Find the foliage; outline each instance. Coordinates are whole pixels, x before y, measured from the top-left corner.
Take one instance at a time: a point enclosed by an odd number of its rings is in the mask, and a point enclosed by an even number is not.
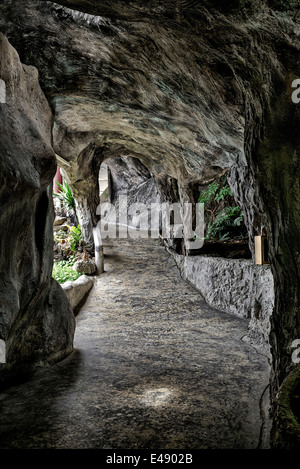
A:
[[[54,262],[53,271],[52,275],[54,279],[60,283],[63,283],[69,280],[73,281],[80,277],[82,274],[72,269],[75,262],[76,261],[75,256],[71,256],[68,260],[66,260]]]
[[[240,208],[235,203],[231,189],[225,178],[221,183],[214,182],[209,185],[207,189],[201,192],[198,201],[200,203],[204,203],[204,208],[206,228],[205,239],[210,240],[215,239],[222,241],[239,238],[243,238],[247,236],[247,230],[244,224],[243,214]]]
[[[214,182],[210,184],[207,190],[203,190],[200,195],[198,201],[200,203],[209,204],[215,195],[220,185]]]
[[[75,252],[78,248],[83,238],[80,225],[76,226],[78,227],[72,226],[70,227],[70,231],[71,239],[70,243],[72,251],[74,251]]]
[[[65,183],[63,185],[58,182],[56,182],[61,191],[60,193],[53,193],[53,195],[59,198],[67,210],[69,211],[73,210],[75,214],[76,212],[75,200],[73,194],[69,185]]]
[[[232,238],[240,237],[244,237],[241,231],[240,236],[237,236],[238,232],[235,228],[242,227],[243,221],[243,216],[239,207],[226,207],[222,212],[217,215],[213,223],[208,224],[206,239],[218,239],[221,241],[228,240]]]
[[[65,225],[68,231],[60,230],[54,233],[54,241],[56,244],[61,246],[61,250],[67,254],[69,252],[76,252],[80,246],[83,240],[83,236],[82,234],[80,224],[76,227],[74,226]]]

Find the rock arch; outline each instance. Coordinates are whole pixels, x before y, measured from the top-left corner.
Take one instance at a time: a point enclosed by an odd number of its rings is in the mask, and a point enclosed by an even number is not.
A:
[[[53,209],[51,183],[56,170],[56,159],[52,148],[51,129],[53,119],[49,105],[39,86],[37,69],[20,64],[18,55],[4,35],[0,33],[0,75],[7,83],[8,99],[6,103],[0,104],[0,117],[1,121],[0,134],[0,175],[1,180],[0,201],[1,207],[0,224],[1,228],[0,313],[0,337],[6,344],[6,363],[0,363],[0,386],[21,375],[25,375],[40,366],[60,360],[72,351],[75,326],[74,317],[64,294],[59,285],[51,278],[53,262]],[[27,130],[24,135],[24,124]]]
[[[208,182],[226,170],[231,171],[231,186],[244,211],[252,241],[254,234],[264,228],[269,236],[270,257],[275,283],[276,301],[272,324],[271,339],[273,359],[272,392],[273,397],[292,367],[290,343],[300,336],[299,279],[299,143],[300,108],[291,99],[293,80],[300,76],[299,59],[300,42],[296,30],[296,15],[291,2],[250,1],[246,8],[242,2],[186,2],[178,2],[175,10],[169,2],[151,1],[148,6],[138,0],[121,9],[120,2],[101,2],[100,10],[96,2],[60,0],[61,5],[80,10],[76,12],[48,2],[26,0],[27,10],[13,0],[14,10],[3,8],[0,28],[9,38],[19,53],[23,62],[36,66],[40,73],[41,85],[49,100],[54,114],[53,143],[56,153],[72,165],[69,176],[78,191],[84,190],[90,214],[87,224],[96,222],[92,218],[92,207],[96,205],[94,168],[111,155],[120,153],[139,156],[146,166],[161,181],[171,178],[177,181],[182,201],[187,195],[189,186],[196,181]]]

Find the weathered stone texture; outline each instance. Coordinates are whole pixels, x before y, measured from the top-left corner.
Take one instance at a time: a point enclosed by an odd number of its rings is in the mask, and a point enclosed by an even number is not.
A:
[[[94,274],[96,271],[96,267],[95,263],[91,260],[87,260],[79,259],[80,260],[76,261],[73,267],[74,270],[81,273],[85,274],[90,275]]]
[[[156,240],[116,240],[103,245],[107,260],[105,273],[97,278],[92,291],[77,317],[74,354],[45,373],[39,373],[30,384],[6,392],[1,398],[0,429],[0,449],[24,449],[114,449],[130,448],[136,451],[151,448],[169,451],[185,452],[189,450],[244,449],[269,448],[268,439],[260,399],[268,383],[269,364],[266,358],[240,339],[246,332],[247,324],[245,320],[218,311],[208,306],[197,291],[179,277],[177,266]]]
[[[64,282],[62,285],[62,287],[67,297],[74,312],[76,312],[76,310],[87,295],[90,291],[94,284],[94,282],[92,278],[86,275],[81,275],[77,280]]]
[[[206,184],[229,169],[231,173],[230,182],[236,198],[243,209],[252,242],[254,235],[265,229],[269,239],[271,269],[274,277],[275,303],[271,332],[274,394],[293,365],[290,358],[290,339],[300,337],[300,296],[299,281],[300,237],[299,201],[300,183],[299,147],[300,108],[291,101],[293,79],[300,77],[299,11],[294,1],[258,0],[224,2],[219,0],[163,2],[159,0],[123,2],[80,0],[60,0],[60,4],[35,0],[8,0],[0,5],[0,29],[7,35],[25,63],[36,66],[40,73],[41,85],[49,100],[55,116],[53,134],[55,151],[70,163],[65,167],[83,214],[83,229],[87,238],[97,222],[95,211],[99,201],[96,193],[98,169],[102,161],[117,156],[137,156],[157,179],[176,181],[181,201],[191,198],[190,185]],[[13,304],[9,308],[19,308]]]
[[[249,319],[248,333],[245,339],[265,352],[270,355],[269,339],[270,331],[270,321],[274,306],[274,286],[273,277],[269,266],[255,266],[251,260],[235,259],[229,259],[201,256],[181,256],[170,251],[176,262],[183,277],[199,291],[208,304],[222,311],[233,314],[239,317]]]
[[[75,324],[69,304],[61,288],[52,278],[53,244],[53,206],[51,194],[51,184],[56,168],[56,160],[51,144],[51,135],[52,115],[48,103],[39,86],[37,69],[21,64],[17,53],[2,34],[0,34],[0,76],[6,83],[7,97],[6,103],[0,105],[0,178],[1,182],[0,199],[0,336],[6,343],[6,364],[1,365],[0,383],[14,374],[26,372],[38,364],[52,362],[62,358],[71,351]]]

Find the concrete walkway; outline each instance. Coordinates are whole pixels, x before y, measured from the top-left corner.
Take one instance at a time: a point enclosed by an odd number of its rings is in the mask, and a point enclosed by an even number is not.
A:
[[[105,272],[98,280],[77,319],[74,353],[56,366],[38,372],[32,381],[13,387],[0,394],[0,448],[137,449],[231,449],[267,447],[267,426],[264,422],[263,395],[268,384],[269,370],[267,359],[241,340],[247,330],[247,322],[208,307],[197,292],[181,279],[175,264],[158,241],[149,240],[137,241],[124,240],[111,242],[105,246]]]

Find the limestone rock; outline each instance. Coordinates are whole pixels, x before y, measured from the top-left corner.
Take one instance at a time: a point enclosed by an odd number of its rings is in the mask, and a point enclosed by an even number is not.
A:
[[[136,227],[149,225],[151,204],[160,203],[161,199],[155,178],[151,174],[138,158],[124,157],[117,157],[107,160],[107,165],[110,171],[111,180],[110,191],[111,204],[113,205],[111,214],[109,211],[102,217],[102,220],[112,224],[120,222],[120,215],[122,218],[122,224],[127,224],[128,227]],[[129,207],[134,207],[134,204],[142,204],[144,211],[142,214],[138,209],[138,205],[136,205],[137,210],[130,213]],[[104,211],[105,205],[102,206]],[[127,218],[124,217],[126,212]],[[122,197],[127,196],[123,200]]]
[[[55,152],[67,161],[64,168],[77,200],[78,216],[86,242],[93,242],[91,228],[97,224],[96,210],[99,203],[97,193],[98,173],[101,162],[113,157],[130,156],[139,158],[156,180],[165,181],[169,178],[175,181],[181,202],[195,200],[197,193],[197,184],[206,184],[230,170],[230,182],[236,199],[243,209],[253,248],[253,236],[265,228],[269,241],[269,254],[275,287],[275,303],[271,332],[274,393],[292,366],[290,355],[290,340],[300,337],[300,279],[299,208],[300,178],[299,150],[300,142],[300,106],[292,102],[292,80],[300,77],[299,13],[295,1],[263,0],[236,1],[206,0],[173,0],[130,1],[60,0],[56,2],[33,0],[10,0],[1,4],[0,27],[21,55],[22,62],[35,66],[40,72],[41,85],[54,111],[53,141]],[[24,162],[10,164],[13,154],[22,154],[34,136],[40,135],[44,109],[37,116],[36,125],[17,142],[18,149],[12,148],[15,137],[10,134],[12,127],[4,128],[1,148],[9,169],[0,177],[17,181],[29,156],[25,151]],[[33,188],[40,193],[52,176],[52,158],[44,150],[41,165],[28,165],[26,181],[17,195],[28,201],[23,189]],[[4,308],[4,315],[12,317],[19,308],[18,295],[12,295]],[[4,276],[3,287],[18,290],[21,283],[15,273]],[[8,96],[11,88],[8,75],[14,61],[10,56],[3,64],[1,78],[8,81]],[[38,204],[38,212],[43,215],[47,198],[45,194]],[[35,209],[21,207],[12,219],[21,214],[35,213]],[[35,256],[30,255],[27,264],[38,270]],[[4,226],[14,234],[12,222],[5,220]],[[2,256],[6,256],[9,249],[3,240]],[[10,264],[3,260],[3,272],[10,271]],[[16,131],[24,133],[15,117]],[[32,109],[19,117],[31,115],[36,112]],[[37,273],[32,284],[40,284]],[[32,68],[26,68],[27,77],[32,73]],[[40,230],[38,226],[37,230],[40,247]],[[33,107],[40,101],[32,99]],[[21,89],[26,95],[30,89]],[[17,233],[11,237],[18,241]],[[22,234],[28,236],[29,229]]]
[[[271,323],[270,321],[273,313],[275,296],[274,291],[274,279],[269,265],[260,266],[254,265],[252,261],[247,259],[227,259],[219,257],[199,256],[182,256],[170,251],[177,264],[182,276],[197,289],[208,304],[220,310],[249,320],[248,333],[244,340],[253,345],[269,356],[270,352],[269,339]]]
[[[67,223],[67,217],[64,217],[56,216],[53,224],[54,226],[58,226],[63,225],[66,221]]]
[[[87,260],[81,259],[77,261],[76,261],[74,265],[73,264],[73,269],[78,272],[88,275],[91,275],[95,273],[97,269],[96,266],[96,264],[91,260]]]
[[[62,225],[58,224],[60,225],[54,225],[53,227],[53,231],[56,232],[60,231],[61,230],[65,232],[68,232],[69,231],[69,227],[66,225]]]
[[[85,275],[81,275],[77,280],[73,281],[68,281],[61,285],[67,297],[75,314],[77,311],[76,307],[78,307],[94,285],[93,279]]]
[[[72,351],[75,323],[67,298],[59,285],[51,278],[53,257],[53,221],[54,217],[51,190],[51,185],[56,169],[56,160],[51,144],[51,132],[52,116],[50,108],[38,82],[38,72],[34,67],[22,65],[16,51],[9,43],[5,36],[0,33],[0,77],[6,84],[7,95],[5,104],[0,104],[0,177],[1,181],[0,202],[0,290],[1,294],[0,309],[0,338],[6,342],[7,363],[0,365],[0,384],[16,374],[23,374],[42,364],[50,363],[62,358]]]

